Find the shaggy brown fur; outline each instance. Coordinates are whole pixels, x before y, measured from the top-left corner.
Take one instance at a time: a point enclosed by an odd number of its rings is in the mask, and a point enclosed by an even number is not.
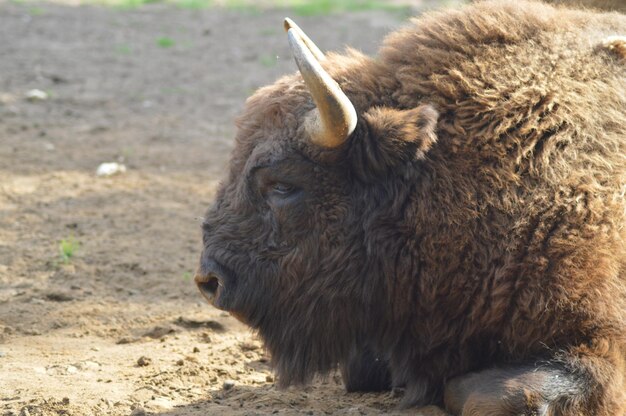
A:
[[[626,16],[559,9],[538,3],[495,1],[427,15],[413,21],[412,25],[388,36],[376,60],[350,50],[344,55],[329,54],[325,67],[350,98],[360,116],[356,130],[343,148],[325,150],[312,145],[300,121],[315,107],[299,75],[285,77],[251,97],[241,118],[229,174],[204,222],[204,247],[199,276],[219,276],[214,305],[236,314],[263,336],[283,385],[302,383],[341,364],[349,389],[381,388],[388,385],[389,369],[392,385],[406,387],[404,405],[443,403],[455,414],[506,415],[622,415],[626,410],[626,63],[601,42],[626,29]]]

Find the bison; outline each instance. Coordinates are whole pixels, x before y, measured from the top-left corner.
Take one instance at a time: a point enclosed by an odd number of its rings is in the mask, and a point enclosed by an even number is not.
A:
[[[405,389],[401,406],[440,404],[454,415],[624,415],[626,410],[626,66],[626,16],[616,13],[598,14],[523,1],[487,1],[456,10],[429,13],[387,37],[376,59],[350,49],[344,54],[323,54],[293,21],[285,20],[288,40],[300,72],[260,89],[248,100],[241,116],[228,174],[203,222],[203,250],[195,282],[212,305],[230,313],[260,333],[270,354],[281,386],[305,384],[314,376],[340,367],[348,390]]]

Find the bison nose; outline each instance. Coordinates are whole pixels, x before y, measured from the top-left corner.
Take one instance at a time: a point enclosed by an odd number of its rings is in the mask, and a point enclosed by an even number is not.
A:
[[[210,272],[205,274],[203,273],[197,272],[194,279],[196,284],[198,288],[202,294],[209,302],[209,303],[213,303],[216,298],[218,294],[218,291],[223,285],[220,279],[216,273]]]
[[[223,267],[219,263],[212,259],[205,258],[202,261],[194,279],[198,288],[202,294],[211,304],[215,305],[221,295],[224,287],[224,283],[226,279],[226,274]]]

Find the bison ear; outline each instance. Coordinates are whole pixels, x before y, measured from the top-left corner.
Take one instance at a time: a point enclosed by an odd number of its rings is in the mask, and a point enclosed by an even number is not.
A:
[[[413,170],[413,162],[423,159],[426,153],[437,140],[436,131],[438,113],[431,105],[421,105],[415,108],[407,110],[401,110],[384,107],[375,107],[366,112],[363,116],[365,132],[356,139],[352,149],[354,166],[357,173],[361,173],[364,179],[374,176],[386,175],[399,169],[408,169]]]

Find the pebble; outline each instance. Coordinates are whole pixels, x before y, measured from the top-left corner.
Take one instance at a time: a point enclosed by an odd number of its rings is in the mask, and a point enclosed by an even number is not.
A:
[[[48,99],[49,98],[49,94],[44,91],[37,89],[31,89],[33,90],[29,90],[26,94],[26,98],[30,101],[43,101]]]
[[[68,293],[58,292],[50,292],[45,295],[46,299],[50,301],[59,302],[66,302],[71,301],[75,299],[75,297]]]
[[[197,353],[201,351],[200,350],[198,347],[194,347],[193,349],[193,353]]]
[[[273,375],[269,374],[267,375],[266,376],[266,382],[273,382],[274,380],[274,379]]]
[[[176,365],[181,366],[185,365],[184,364],[184,360],[182,359],[180,359],[176,361]]]
[[[228,390],[232,389],[235,385],[235,381],[233,380],[225,380],[223,383],[223,388],[224,390]]]
[[[257,341],[244,341],[239,344],[240,349],[243,351],[252,351],[260,349],[263,346]]]
[[[120,345],[124,344],[128,344],[136,342],[140,340],[139,338],[135,337],[124,337],[120,339],[116,342],[116,343]]]
[[[141,356],[137,361],[137,365],[141,367],[147,366],[151,364],[152,362],[152,360],[148,357],[145,356]]]
[[[153,339],[160,339],[169,334],[175,333],[176,331],[175,329],[169,326],[156,326],[151,329],[143,334],[142,336],[147,337],[149,337]]]
[[[96,171],[96,176],[111,176],[120,173],[126,172],[126,166],[115,162],[108,163],[103,163],[99,165]]]
[[[391,391],[391,397],[396,398],[402,397],[404,395],[405,391],[405,389],[401,387],[393,387]]]
[[[155,397],[155,398],[147,402],[145,405],[150,408],[155,408],[161,410],[168,410],[174,407],[174,405],[172,401],[167,398],[163,397]]]
[[[131,411],[130,416],[144,416],[147,414],[145,409],[141,407],[137,407]]]
[[[96,371],[100,368],[100,364],[97,363],[93,361],[85,361],[74,365],[76,366],[76,367],[81,369],[82,370],[92,371]]]

